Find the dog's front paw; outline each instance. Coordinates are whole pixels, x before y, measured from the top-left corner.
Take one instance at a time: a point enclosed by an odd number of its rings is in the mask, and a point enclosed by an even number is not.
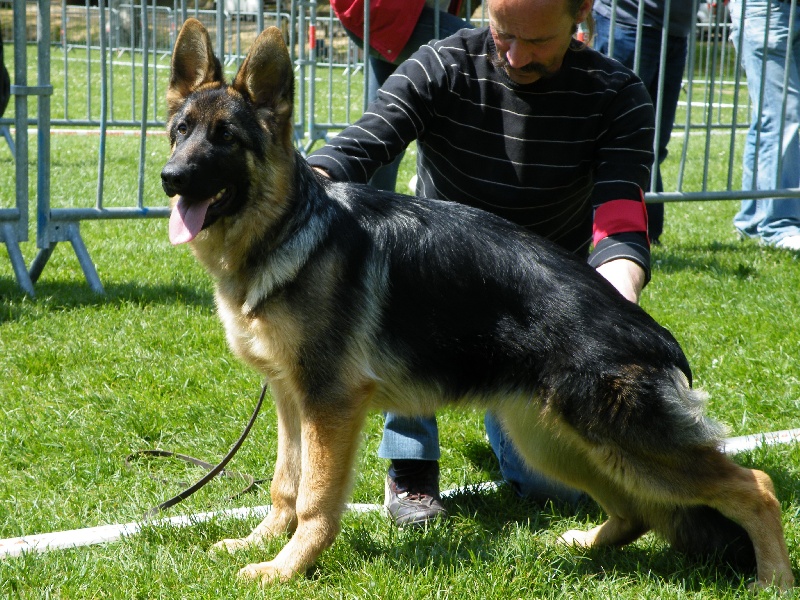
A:
[[[288,581],[293,575],[293,573],[286,573],[280,570],[272,561],[250,564],[238,571],[238,577],[250,581],[257,581],[263,586]]]
[[[238,539],[224,539],[212,545],[209,550],[210,554],[227,553],[232,554],[237,551],[251,546],[253,542],[247,538],[240,538]]]
[[[588,548],[592,545],[593,539],[592,532],[579,530],[569,530],[558,537],[559,542],[565,545],[576,548]]]
[[[752,594],[757,595],[763,591],[769,590],[773,590],[787,595],[793,591],[794,579],[793,575],[790,573],[782,578],[777,575],[770,581],[763,581],[758,579],[748,584],[747,587]]]

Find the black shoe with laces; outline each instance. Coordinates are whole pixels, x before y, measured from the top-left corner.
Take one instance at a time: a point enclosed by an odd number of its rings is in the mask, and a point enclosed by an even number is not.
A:
[[[446,518],[447,514],[439,494],[439,467],[437,461],[412,460],[393,460],[386,479],[385,496],[385,505],[390,515],[398,527],[411,526],[423,526],[433,519]]]

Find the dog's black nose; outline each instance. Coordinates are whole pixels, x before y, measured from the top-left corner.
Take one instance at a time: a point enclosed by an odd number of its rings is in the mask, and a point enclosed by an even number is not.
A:
[[[168,196],[173,196],[180,193],[181,190],[185,184],[185,178],[183,170],[169,163],[163,168],[161,173],[162,187],[165,192]]]

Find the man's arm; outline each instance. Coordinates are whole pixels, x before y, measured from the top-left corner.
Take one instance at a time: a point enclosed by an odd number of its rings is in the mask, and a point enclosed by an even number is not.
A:
[[[630,301],[638,304],[640,295],[646,281],[646,274],[644,269],[637,263],[624,258],[620,258],[602,264],[596,268],[597,272],[607,279],[624,297]]]
[[[388,164],[425,130],[427,120],[433,117],[435,113],[432,104],[436,102],[438,88],[446,78],[444,67],[437,62],[435,50],[430,46],[422,46],[411,58],[400,65],[393,75],[389,77],[378,92],[377,98],[357,121],[342,131],[322,148],[309,156],[308,163],[313,167],[323,170],[334,180],[366,184],[381,165]]]
[[[600,141],[595,169],[593,242],[595,247],[588,261],[629,300],[638,303],[639,296],[650,277],[650,249],[647,234],[647,216],[643,191],[648,186],[653,158],[654,110],[648,94],[638,78],[631,76],[626,85],[620,88],[617,98],[606,110],[609,121],[607,130]]]

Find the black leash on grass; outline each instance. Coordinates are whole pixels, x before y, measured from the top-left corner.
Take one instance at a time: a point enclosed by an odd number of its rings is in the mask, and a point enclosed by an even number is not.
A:
[[[190,456],[162,450],[143,450],[132,453],[125,458],[126,467],[133,468],[132,463],[145,456],[174,458],[207,469],[209,472],[194,484],[188,487],[178,494],[161,503],[147,512],[145,518],[147,519],[157,515],[162,511],[181,502],[196,492],[218,475],[242,479],[247,482],[247,486],[230,498],[235,498],[254,490],[257,486],[269,480],[267,479],[256,480],[252,476],[232,471],[226,471],[224,468],[240,448],[248,435],[261,409],[267,390],[267,382],[265,381],[258,401],[248,422],[239,438],[220,462],[215,465]]]

